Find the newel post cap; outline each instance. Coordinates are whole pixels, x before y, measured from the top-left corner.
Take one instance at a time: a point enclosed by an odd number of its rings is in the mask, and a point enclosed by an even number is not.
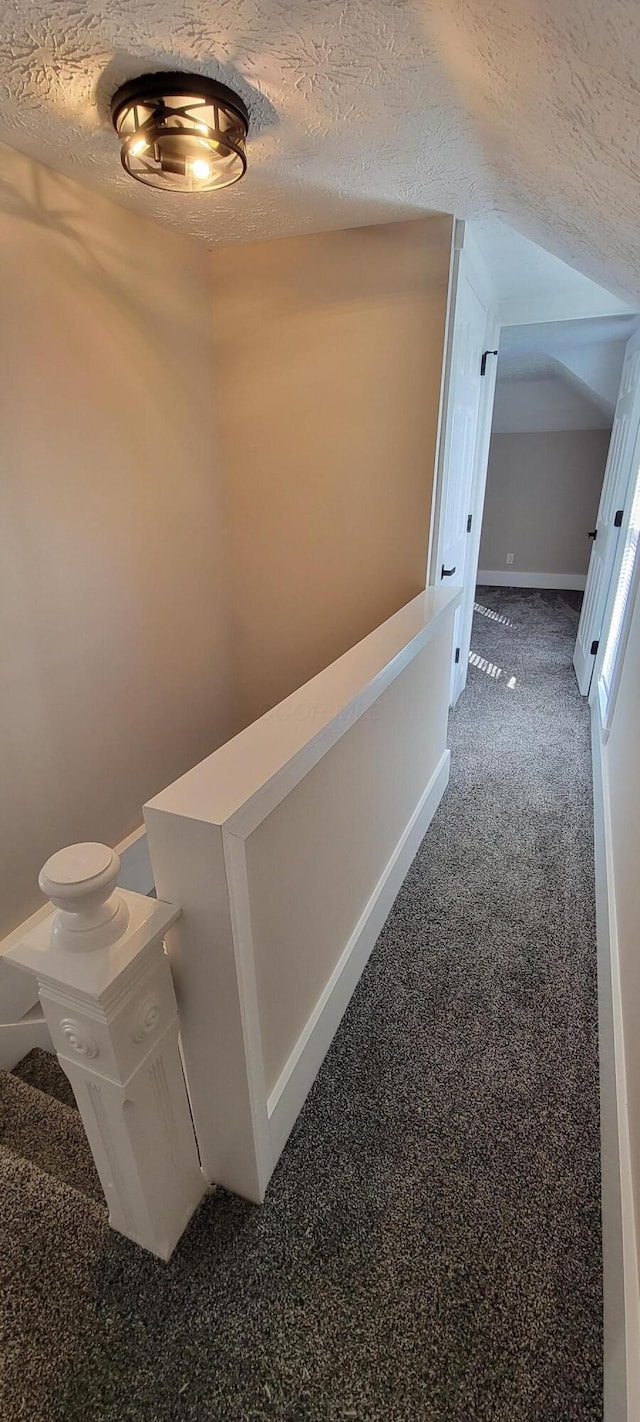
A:
[[[65,947],[84,950],[105,946],[119,937],[127,927],[129,914],[125,901],[115,891],[120,865],[119,855],[108,846],[93,842],[85,842],[62,849],[49,858],[40,872],[38,881],[40,889],[58,910],[52,925],[52,940]]]
[[[64,909],[85,904],[90,900],[97,902],[109,897],[115,887],[120,867],[120,859],[116,851],[100,843],[87,842],[63,848],[51,856],[40,871],[38,883],[42,893],[58,907]]]

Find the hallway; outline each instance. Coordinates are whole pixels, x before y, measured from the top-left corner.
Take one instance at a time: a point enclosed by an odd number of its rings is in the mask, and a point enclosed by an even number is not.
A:
[[[480,588],[468,687],[451,719],[452,773],[449,791],[417,856],[260,1210],[218,1191],[206,1201],[168,1266],[108,1232],[102,1209],[63,1184],[53,1196],[37,1177],[2,1154],[6,1269],[15,1266],[6,1415],[72,1422],[214,1422],[347,1422],[579,1422],[601,1418],[601,1289],[596,983],[588,710],[577,691],[571,663],[580,595]],[[32,1204],[12,1194],[11,1173]]]

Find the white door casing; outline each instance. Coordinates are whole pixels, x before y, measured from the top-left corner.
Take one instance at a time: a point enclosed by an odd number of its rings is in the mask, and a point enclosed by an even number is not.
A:
[[[456,613],[451,681],[451,704],[455,703],[466,681],[466,665],[462,662],[461,649],[466,626],[465,610],[467,601],[472,611],[476,567],[473,563],[473,551],[477,555],[477,540],[470,536],[481,510],[478,506],[476,483],[480,474],[486,474],[487,440],[484,472],[478,457],[479,415],[482,392],[486,389],[481,370],[489,325],[495,326],[488,312],[489,300],[483,289],[483,281],[468,250],[469,240],[463,224],[457,224],[463,244],[456,248],[451,279],[452,291],[451,335],[443,402],[442,447],[439,461],[436,524],[431,562],[430,582],[437,586],[462,586],[470,593]],[[491,396],[493,383],[490,368]]]
[[[606,609],[622,519],[633,471],[633,457],[640,420],[640,329],[629,341],[626,349],[598,513],[573,660],[580,691],[585,696],[589,694]]]
[[[453,705],[466,685],[467,679],[474,610],[482,524],[487,478],[497,371],[497,348],[499,344],[500,328],[497,319],[489,308],[486,336],[486,343],[492,354],[488,357],[482,383],[476,442],[476,460],[473,491],[472,528],[467,547],[465,583],[460,610],[459,635],[460,656],[458,663],[454,665]]]

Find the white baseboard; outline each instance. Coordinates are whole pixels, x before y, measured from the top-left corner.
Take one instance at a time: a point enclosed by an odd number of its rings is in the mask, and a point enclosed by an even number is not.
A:
[[[327,1052],[385,921],[446,788],[449,776],[450,752],[446,749],[378,882],[324,990],[303,1030],[269,1098],[267,1105],[274,1161],[278,1159]]]
[[[640,1415],[640,1294],[626,1082],[621,991],[606,750],[601,741],[598,701],[592,707],[592,729],[599,1017],[602,1201],[604,1292],[604,1422],[635,1422]]]
[[[537,573],[509,569],[505,570],[478,570],[476,581],[477,585],[514,587],[515,588],[533,588],[583,591],[586,583],[586,574],[568,573]]]

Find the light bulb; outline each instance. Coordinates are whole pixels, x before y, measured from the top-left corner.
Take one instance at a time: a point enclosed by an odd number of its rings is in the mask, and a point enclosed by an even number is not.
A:
[[[191,161],[189,167],[193,177],[200,180],[204,180],[210,177],[212,169],[210,163],[204,159],[198,158]]]
[[[246,144],[250,115],[244,101],[228,87],[204,75],[177,72],[142,74],[120,86],[111,99],[111,117],[120,140],[122,167],[132,178],[153,188],[196,195],[233,184],[247,171]]]

